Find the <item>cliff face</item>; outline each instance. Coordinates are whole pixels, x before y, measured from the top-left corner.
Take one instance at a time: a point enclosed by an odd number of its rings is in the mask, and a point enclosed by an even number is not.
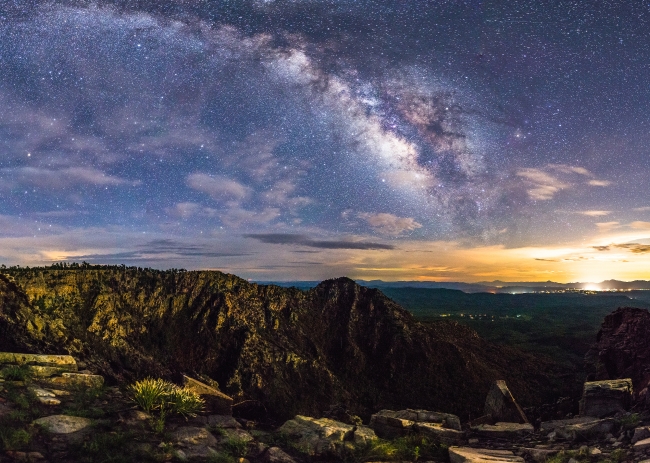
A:
[[[601,380],[610,379],[631,378],[633,382],[634,394],[637,399],[648,401],[650,381],[650,311],[643,309],[626,307],[618,309],[606,317],[597,336],[597,342],[586,355],[587,367],[590,371],[590,379]]]
[[[18,342],[31,349],[46,348],[53,353],[70,353],[87,362],[104,375],[117,381],[148,375],[173,377],[183,372],[204,374],[217,380],[223,390],[238,399],[257,399],[274,415],[282,419],[299,413],[317,415],[333,404],[343,404],[362,417],[381,408],[422,407],[478,417],[491,381],[504,378],[523,404],[538,404],[568,390],[560,377],[563,371],[554,364],[482,341],[472,330],[454,323],[420,324],[407,312],[377,290],[360,287],[347,278],[325,281],[309,292],[249,283],[235,276],[214,272],[155,271],[146,269],[104,268],[100,269],[24,269],[10,271],[24,293],[3,278],[1,320],[14,320],[4,324]]]

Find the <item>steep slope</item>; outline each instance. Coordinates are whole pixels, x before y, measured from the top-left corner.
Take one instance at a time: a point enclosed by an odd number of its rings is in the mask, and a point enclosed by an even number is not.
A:
[[[261,401],[273,415],[284,418],[299,412],[316,415],[338,402],[365,416],[379,408],[425,407],[477,417],[491,380],[506,379],[523,404],[538,404],[572,388],[561,381],[561,370],[555,364],[482,341],[474,331],[451,322],[422,326],[407,312],[377,290],[364,288],[345,278],[326,281],[309,291],[252,284],[235,276],[214,272],[159,271],[116,267],[108,268],[48,269],[13,269],[9,271],[31,300],[30,317],[44,320],[27,333],[29,339],[47,341],[51,349],[64,350],[93,365],[99,372],[118,381],[146,375],[173,377],[181,372],[203,373],[218,381],[224,391],[240,399],[252,398]]]

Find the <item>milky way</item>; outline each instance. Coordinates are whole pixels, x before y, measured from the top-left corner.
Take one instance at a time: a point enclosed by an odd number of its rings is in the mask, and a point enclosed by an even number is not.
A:
[[[303,268],[320,278],[345,272],[364,277],[382,252],[426,252],[435,243],[459,248],[562,246],[615,230],[634,233],[596,256],[618,249],[638,254],[650,216],[648,155],[650,11],[639,3],[605,2],[596,9],[581,2],[559,2],[542,6],[540,2],[304,1],[230,2],[56,2],[40,5],[5,4],[0,10],[0,234],[4,263],[44,263],[61,260],[195,268],[220,268],[254,278],[281,279],[300,277]],[[445,269],[437,267],[416,277],[437,277]]]

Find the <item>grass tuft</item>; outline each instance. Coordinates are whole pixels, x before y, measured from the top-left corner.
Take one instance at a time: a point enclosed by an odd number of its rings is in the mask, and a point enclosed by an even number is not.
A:
[[[195,392],[186,388],[182,388],[170,382],[159,379],[147,378],[130,385],[128,389],[132,399],[143,411],[150,413],[157,411],[161,413],[173,413],[182,415],[186,417],[190,416],[194,416],[204,408],[204,400]]]

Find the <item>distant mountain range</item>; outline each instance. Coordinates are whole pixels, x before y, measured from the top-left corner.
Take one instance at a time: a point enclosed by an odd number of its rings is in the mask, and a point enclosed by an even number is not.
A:
[[[640,280],[630,281],[608,280],[597,283],[587,282],[559,283],[551,281],[541,282],[508,282],[497,280],[489,282],[466,283],[462,282],[409,281],[393,281],[389,282],[380,280],[355,280],[357,284],[372,288],[403,288],[454,289],[469,293],[487,292],[496,293],[521,293],[545,291],[550,291],[554,292],[566,290],[650,290],[650,281]],[[301,289],[309,289],[318,285],[319,281],[289,281],[283,282],[259,281],[260,284],[272,284],[283,287],[295,287]]]

